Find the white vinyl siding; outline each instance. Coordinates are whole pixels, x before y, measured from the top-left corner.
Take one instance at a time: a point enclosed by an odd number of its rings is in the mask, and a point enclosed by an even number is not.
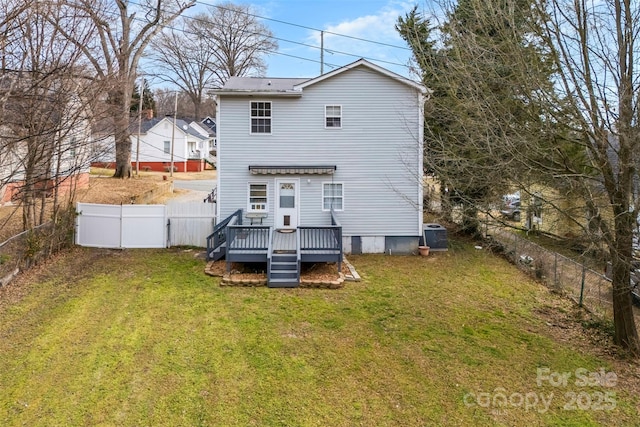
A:
[[[270,102],[258,101],[260,102],[251,102],[250,105],[251,129],[251,134],[271,134],[272,118],[272,103]]]
[[[323,193],[322,197],[323,203],[323,211],[329,211],[333,208],[334,211],[344,211],[344,198],[343,183],[323,183]]]
[[[338,129],[342,128],[342,106],[338,105],[325,105],[325,127],[327,128]]]
[[[249,183],[248,194],[248,202],[247,211],[250,213],[268,213],[268,185],[265,183]]]
[[[418,103],[420,96],[414,88],[367,69],[353,69],[304,88],[301,97],[280,97],[266,98],[272,106],[272,133],[266,146],[263,138],[257,138],[247,132],[248,105],[256,99],[248,96],[220,96],[218,123],[218,141],[220,221],[238,209],[248,205],[248,182],[268,182],[268,211],[273,214],[275,207],[275,179],[299,178],[299,224],[303,226],[331,225],[330,215],[323,208],[323,183],[331,182],[342,183],[347,199],[342,201],[345,209],[337,214],[345,236],[419,236],[421,232],[420,192],[421,154],[419,147],[420,123],[422,111]],[[334,175],[251,175],[248,165],[318,165],[337,166]],[[342,115],[349,111],[348,120],[342,120],[341,131],[329,132],[325,126],[324,108],[330,105],[341,105]],[[274,225],[272,214],[263,220],[263,225]]]

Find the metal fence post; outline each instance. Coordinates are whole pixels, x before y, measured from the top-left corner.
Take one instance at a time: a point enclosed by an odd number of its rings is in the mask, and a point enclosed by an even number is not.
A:
[[[585,264],[583,262],[582,267],[581,287],[580,293],[579,304],[580,308],[581,307],[583,306],[584,288],[585,284],[586,270]]]
[[[558,287],[558,276],[557,272],[558,256],[557,252],[555,252],[554,255],[554,287]]]

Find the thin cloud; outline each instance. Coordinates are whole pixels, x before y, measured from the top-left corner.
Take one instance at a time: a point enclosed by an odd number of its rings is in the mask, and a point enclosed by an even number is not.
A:
[[[366,57],[405,64],[410,54],[406,49],[406,45],[395,29],[395,25],[399,16],[402,16],[414,6],[410,3],[404,2],[391,2],[377,12],[335,24],[325,24],[324,29],[324,37],[325,59],[327,63],[337,63],[342,64],[358,57]],[[308,44],[320,46],[322,38],[318,32],[311,32],[307,40]],[[371,43],[366,41],[378,42]],[[351,55],[342,55],[346,53]]]

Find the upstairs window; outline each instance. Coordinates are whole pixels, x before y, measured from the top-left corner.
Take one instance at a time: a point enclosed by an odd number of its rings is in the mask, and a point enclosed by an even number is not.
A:
[[[171,142],[169,141],[164,141],[164,145],[163,150],[165,154],[170,154],[171,144]]]
[[[271,134],[271,102],[251,102],[251,110],[250,114],[251,118],[251,134]]]
[[[253,213],[267,213],[267,183],[249,183],[249,189],[248,212]]]
[[[341,115],[341,105],[326,105],[325,108],[325,128],[342,128]]]

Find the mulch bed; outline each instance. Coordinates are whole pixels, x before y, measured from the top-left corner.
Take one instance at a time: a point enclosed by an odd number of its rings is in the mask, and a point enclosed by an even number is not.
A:
[[[262,266],[257,268],[252,264],[232,263],[230,267],[231,273],[227,275],[227,266],[224,260],[208,262],[205,273],[209,275],[223,278],[220,285],[253,286],[262,286],[266,285],[267,280],[265,271],[260,270]],[[342,272],[338,273],[336,263],[318,263],[302,266],[300,287],[310,287],[339,288],[343,286],[346,277],[352,275],[347,265],[343,262],[341,268]]]

